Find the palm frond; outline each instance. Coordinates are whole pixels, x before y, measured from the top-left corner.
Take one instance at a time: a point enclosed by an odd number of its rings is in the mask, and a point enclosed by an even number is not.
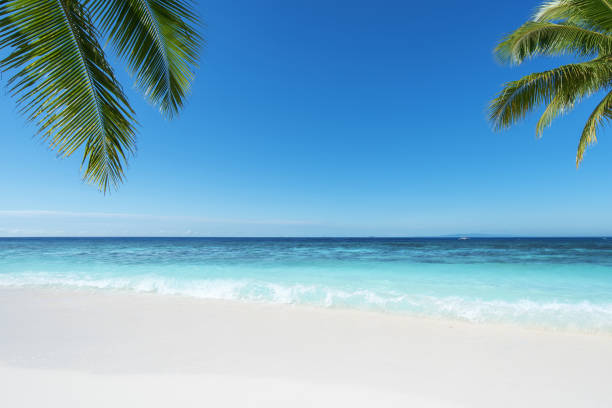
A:
[[[16,97],[21,112],[38,127],[38,131],[61,156],[68,156],[83,147],[84,180],[97,185],[105,193],[124,179],[124,168],[128,155],[134,151],[135,136],[133,112],[105,57],[96,37],[97,33],[86,10],[80,2],[75,0],[4,0],[0,10],[0,48],[7,47],[11,50],[10,54],[0,62],[0,68],[14,72],[8,82],[11,94]]]
[[[592,28],[591,24],[586,19],[584,15],[571,1],[559,0],[552,0],[554,1],[545,2],[539,7],[533,17],[532,21],[545,22],[554,22],[565,21],[584,27]]]
[[[612,32],[612,5],[609,0],[558,0],[549,2],[543,4],[536,13],[534,17],[534,21],[546,22],[563,21],[580,26],[584,28],[597,31],[608,34]]]
[[[490,104],[489,117],[496,131],[507,128],[521,119],[530,111],[542,104],[549,104],[556,98],[554,105],[548,115],[552,115],[553,110],[567,110],[583,98],[609,86],[612,75],[612,65],[607,57],[577,64],[570,64],[546,71],[527,75],[519,80],[506,83],[502,90]],[[541,124],[547,123],[546,117]]]
[[[612,37],[598,32],[586,29],[570,23],[528,22],[504,38],[495,49],[495,53],[501,61],[515,64],[519,64],[528,58],[539,55],[546,55],[550,56],[567,54],[571,54],[580,57],[592,57],[600,55],[608,55],[612,53]]]
[[[554,119],[559,116],[569,111],[574,107],[574,102],[565,100],[560,94],[555,95],[547,106],[536,125],[536,137],[541,137],[545,128],[549,127]]]
[[[125,59],[138,87],[149,101],[168,117],[173,117],[184,104],[194,78],[193,70],[199,61],[199,49],[202,39],[195,28],[200,24],[191,0],[89,0],[92,12],[100,22],[102,29],[108,36],[119,56]]]
[[[576,161],[576,166],[578,167],[583,158],[586,148],[597,141],[596,134],[598,128],[606,122],[612,119],[612,92],[609,92],[597,106],[589,117],[582,133],[577,150]]]

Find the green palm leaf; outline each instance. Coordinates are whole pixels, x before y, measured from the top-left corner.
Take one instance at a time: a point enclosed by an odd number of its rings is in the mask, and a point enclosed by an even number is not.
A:
[[[607,33],[612,33],[612,3],[608,0],[558,0],[545,3],[538,10],[534,17],[534,21],[565,21],[592,30]]]
[[[588,146],[597,141],[596,134],[597,129],[605,122],[612,119],[612,92],[609,92],[597,106],[590,116],[583,130],[579,144],[576,159],[576,166],[578,166],[582,160],[585,151]]]
[[[9,82],[10,91],[16,98],[21,111],[38,126],[39,132],[61,156],[68,156],[83,147],[84,179],[106,192],[123,180],[124,176],[123,168],[129,154],[133,152],[135,140],[133,112],[105,57],[96,37],[96,31],[86,10],[80,2],[75,0],[6,0],[0,9],[0,48],[9,46],[11,53],[0,62],[0,69],[15,71]]]
[[[506,83],[497,97],[491,102],[489,118],[496,130],[504,129],[524,118],[527,113],[542,104],[552,104],[541,121],[538,132],[541,133],[543,126],[548,125],[553,117],[562,112],[569,109],[583,98],[607,87],[612,76],[612,67],[607,58],[603,58],[578,64],[569,64],[551,70],[527,75],[519,80]]]
[[[541,136],[543,131],[554,119],[570,110],[585,97],[601,91],[609,92],[612,84],[612,0],[558,0],[545,3],[540,7],[532,21],[526,23],[504,38],[495,49],[496,56],[503,62],[519,64],[531,57],[539,55],[553,56],[568,54],[579,58],[596,57],[590,61],[566,65],[548,71],[527,75],[519,80],[504,84],[503,89],[490,104],[489,117],[495,130],[505,129],[524,117],[529,112],[543,103],[546,107],[536,126],[536,136]],[[608,93],[589,118],[582,133],[576,158],[577,166],[581,162],[586,148],[596,140],[596,132],[604,122],[610,119],[610,105],[612,98]]]
[[[536,126],[536,136],[541,137],[545,128],[551,125],[552,121],[557,117],[567,112],[573,108],[575,102],[565,100],[560,94],[555,95],[547,106],[540,118]]]
[[[518,64],[522,63],[525,59],[539,55],[553,56],[566,54],[570,54],[580,57],[591,57],[599,55],[607,55],[612,53],[612,37],[568,23],[559,24],[546,22],[528,22],[503,39],[495,49],[495,53],[501,61]]]
[[[202,41],[196,29],[199,23],[191,1],[187,0],[90,0],[92,12],[100,22],[102,29],[108,36],[119,56],[125,59],[131,72],[135,77],[137,86],[151,103],[159,107],[162,113],[169,117],[174,116],[183,105],[194,77],[193,72],[199,58],[199,45]]]

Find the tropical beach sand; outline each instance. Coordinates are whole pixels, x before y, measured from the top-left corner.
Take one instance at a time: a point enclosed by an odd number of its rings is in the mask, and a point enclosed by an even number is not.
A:
[[[470,407],[612,407],[612,336],[582,334],[414,318],[378,313],[219,301],[157,295],[46,289],[0,289],[0,406],[7,407],[203,407],[363,407],[367,406]]]

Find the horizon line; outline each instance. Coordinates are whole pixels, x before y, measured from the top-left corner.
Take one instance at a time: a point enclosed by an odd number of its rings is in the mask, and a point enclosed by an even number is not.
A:
[[[142,239],[142,238],[165,239],[270,239],[436,239],[456,239],[460,238],[477,239],[516,238],[546,239],[590,238],[601,238],[603,239],[612,238],[612,234],[608,235],[510,235],[484,234],[480,235],[460,234],[446,234],[442,235],[431,235],[413,236],[393,235],[343,236],[339,235],[319,236],[314,235],[302,236],[277,236],[275,235],[263,236],[192,236],[170,235],[166,236],[160,235],[140,236],[136,235],[132,236],[128,235],[114,235],[68,236],[47,236],[43,235],[23,236],[0,236],[0,239],[35,239],[39,238],[50,239],[70,239],[121,238]]]

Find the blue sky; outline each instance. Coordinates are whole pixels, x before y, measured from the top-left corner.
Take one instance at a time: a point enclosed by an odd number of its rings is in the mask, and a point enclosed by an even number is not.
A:
[[[550,127],[539,141],[535,137],[536,114],[506,133],[493,133],[486,119],[487,104],[504,83],[531,71],[542,70],[568,60],[551,59],[535,60],[517,68],[496,64],[491,51],[500,37],[529,18],[538,1],[492,2],[488,1],[419,3],[400,1],[241,1],[199,0],[207,41],[190,102],[177,120],[166,122],[134,91],[122,65],[115,65],[141,123],[137,154],[130,162],[125,185],[108,197],[80,181],[80,156],[61,160],[33,135],[34,129],[15,113],[14,101],[3,94],[0,103],[3,155],[0,161],[0,236],[117,236],[421,236],[460,233],[531,235],[612,235],[612,147],[610,131],[600,133],[599,143],[589,150],[579,171],[573,163],[580,131],[596,99],[592,98]]]

